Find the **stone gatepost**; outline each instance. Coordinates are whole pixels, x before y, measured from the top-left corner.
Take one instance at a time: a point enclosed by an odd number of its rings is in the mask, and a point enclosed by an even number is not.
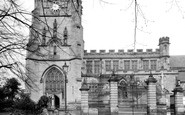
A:
[[[80,87],[81,95],[81,113],[82,111],[81,115],[88,115],[89,108],[88,101],[88,91],[89,89],[86,83],[83,83],[81,89]]]
[[[175,89],[173,90],[175,98],[175,111],[176,115],[184,115],[183,99],[183,89],[180,85],[180,81],[181,80],[177,81]]]
[[[110,91],[110,107],[111,115],[118,115],[118,83],[116,82],[120,81],[116,78],[115,77],[111,78],[107,81],[109,81]]]
[[[150,73],[149,77],[146,82],[148,86],[148,93],[147,97],[148,109],[147,107],[148,111],[147,109],[149,115],[157,115],[157,111],[156,96],[156,84],[157,80],[153,77],[152,73]]]

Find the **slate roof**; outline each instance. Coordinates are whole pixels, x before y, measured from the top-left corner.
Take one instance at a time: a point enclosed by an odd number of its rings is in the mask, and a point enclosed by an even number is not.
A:
[[[179,72],[178,78],[177,79],[184,83],[185,83],[185,72]]]
[[[170,66],[172,69],[176,69],[179,70],[179,74],[177,78],[178,79],[182,82],[185,82],[185,55],[178,55],[174,56],[170,56]]]
[[[175,66],[175,68],[179,67],[177,68],[185,67],[185,55],[178,55],[174,56],[170,56],[170,67],[174,68]]]

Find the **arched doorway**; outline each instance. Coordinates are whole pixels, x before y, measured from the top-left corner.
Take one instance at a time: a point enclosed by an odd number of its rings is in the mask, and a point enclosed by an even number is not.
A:
[[[53,102],[51,103],[55,108],[59,108],[60,106],[60,105],[64,99],[64,80],[65,78],[63,74],[59,69],[55,67],[51,67],[47,72],[45,75],[45,93],[51,95],[53,95]]]
[[[55,108],[59,108],[60,106],[60,98],[58,96],[54,95],[54,102]]]
[[[122,105],[127,98],[128,100],[128,85],[126,80],[124,79],[123,79],[119,82],[118,87],[118,100],[120,105]]]

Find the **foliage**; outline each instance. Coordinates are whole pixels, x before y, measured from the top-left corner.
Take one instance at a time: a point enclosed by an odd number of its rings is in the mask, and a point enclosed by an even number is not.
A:
[[[44,95],[45,96],[41,96],[38,103],[38,106],[46,108],[48,107],[49,98],[48,97]]]
[[[18,113],[29,114],[40,115],[42,113],[43,109],[43,108],[47,108],[47,105],[49,100],[47,96],[43,96],[39,99],[38,103],[36,103],[32,100],[30,98],[28,94],[21,93],[20,96],[20,98],[17,98],[15,102],[14,103],[14,107],[13,105],[14,109],[14,113]]]
[[[11,99],[13,102],[13,98],[14,100],[16,93],[17,95],[20,90],[19,86],[21,85],[17,80],[16,78],[12,78],[8,80],[4,87],[4,92],[8,99]]]
[[[6,108],[12,108],[12,106],[14,102],[15,97],[18,93],[20,89],[20,87],[19,89],[20,83],[16,80],[18,79],[12,78],[10,79],[8,79],[4,86],[1,88],[0,89],[0,103],[1,107],[0,105],[0,110],[4,110]]]
[[[27,94],[21,93],[20,96],[20,98],[18,98],[15,100],[13,108],[16,110],[21,110],[25,113],[34,113],[35,111],[36,105],[34,101],[30,99],[29,95]]]
[[[24,28],[29,26],[28,21],[29,20],[24,17],[28,17],[25,15],[31,15],[21,8],[21,5],[18,4],[19,0],[2,0],[0,6],[0,50],[0,57],[1,55],[0,62],[0,71],[2,71],[6,74],[8,74],[10,73],[15,75],[21,78],[23,78],[24,74],[24,65],[22,59],[24,58],[25,54],[27,40],[27,36],[24,35],[25,31],[23,33]]]
[[[12,111],[12,114],[16,115],[21,114],[25,115],[26,114],[35,114],[33,115],[41,114],[43,109],[43,108],[47,108],[49,100],[50,99],[46,96],[41,96],[38,102],[39,103],[36,103],[32,100],[31,100],[29,95],[21,91],[19,87],[20,85],[16,78],[10,78],[12,79],[8,79],[4,86],[0,88],[0,111]]]

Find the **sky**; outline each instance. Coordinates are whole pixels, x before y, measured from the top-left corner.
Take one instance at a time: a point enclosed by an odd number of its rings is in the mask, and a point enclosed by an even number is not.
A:
[[[84,35],[83,35],[85,43],[85,49],[89,51],[90,50],[97,50],[104,49],[108,51],[110,49],[115,49],[116,51],[119,49],[123,49],[126,51],[129,49],[134,49],[134,31],[135,23],[134,4],[133,0],[83,0],[83,11],[82,24],[84,28]],[[138,17],[137,24],[136,39],[136,43],[135,48],[138,49],[151,49],[155,50],[158,46],[158,42],[160,37],[164,37],[166,36],[170,37],[170,55],[185,55],[185,5],[185,0],[137,0],[138,11],[137,16]],[[28,10],[33,10],[33,4],[34,0],[20,0],[24,2],[24,7]]]

